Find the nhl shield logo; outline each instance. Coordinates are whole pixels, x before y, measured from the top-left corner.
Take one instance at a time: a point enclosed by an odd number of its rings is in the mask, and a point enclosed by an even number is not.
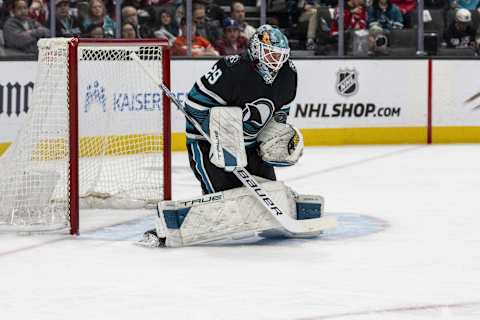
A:
[[[337,73],[336,89],[339,94],[343,96],[351,96],[357,93],[359,87],[358,80],[358,72],[354,69],[340,69]]]

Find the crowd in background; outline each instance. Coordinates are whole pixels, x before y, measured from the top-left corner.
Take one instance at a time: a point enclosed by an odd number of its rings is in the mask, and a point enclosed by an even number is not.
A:
[[[121,5],[121,19],[115,16],[115,0],[0,0],[0,47],[11,53],[37,53],[36,43],[38,39],[50,36],[49,1],[55,1],[55,36],[62,37],[114,38],[118,34],[123,38],[167,38],[173,55],[182,56],[188,53],[187,38],[186,4],[181,0],[124,0]],[[378,55],[387,54],[390,36],[398,30],[415,30],[417,20],[417,0],[345,0],[342,14],[339,10],[337,0],[268,0],[267,5],[267,22],[282,29],[290,39],[292,50],[305,50],[320,54],[334,54],[338,44],[339,18],[343,14],[344,31],[350,44],[363,39],[369,54]],[[191,55],[196,56],[215,56],[241,53],[246,51],[248,40],[259,24],[260,0],[244,1],[194,0],[192,10],[192,40]],[[425,0],[424,20],[426,24],[434,21],[440,47],[478,49],[480,42],[480,0]],[[412,32],[409,37],[416,36]]]

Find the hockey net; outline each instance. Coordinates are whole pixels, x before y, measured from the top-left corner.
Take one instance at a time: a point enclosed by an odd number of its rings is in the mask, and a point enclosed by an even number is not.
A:
[[[24,126],[7,152],[0,160],[0,230],[35,231],[69,229],[72,234],[78,234],[79,208],[137,208],[152,205],[161,200],[170,198],[170,109],[160,90],[142,71],[130,55],[133,51],[146,66],[168,85],[169,81],[169,57],[163,41],[89,41],[77,39],[40,39],[38,65],[33,100]]]

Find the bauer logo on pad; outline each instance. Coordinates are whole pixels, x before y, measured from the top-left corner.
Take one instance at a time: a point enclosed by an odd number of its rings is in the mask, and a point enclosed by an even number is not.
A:
[[[336,90],[340,95],[348,97],[353,95],[357,93],[359,88],[358,79],[358,72],[354,69],[340,69],[337,73]]]

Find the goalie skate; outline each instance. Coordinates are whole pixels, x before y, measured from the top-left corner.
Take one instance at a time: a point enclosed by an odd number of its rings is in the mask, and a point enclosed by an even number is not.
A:
[[[144,233],[142,239],[136,242],[135,244],[142,247],[155,248],[161,247],[165,247],[165,238],[162,238],[158,236],[156,230],[152,229],[153,230],[149,230]]]

